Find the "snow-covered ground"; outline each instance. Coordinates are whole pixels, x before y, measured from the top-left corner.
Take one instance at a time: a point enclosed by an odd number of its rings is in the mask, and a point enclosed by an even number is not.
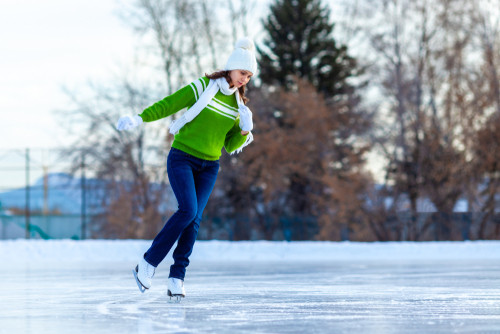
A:
[[[131,273],[139,255],[149,247],[151,241],[135,240],[120,241],[100,240],[77,241],[63,240],[10,240],[0,242],[0,333],[293,333],[500,333],[500,241],[421,243],[243,242],[197,241],[186,279],[187,297],[180,304],[168,303],[166,288],[170,256],[158,267],[151,290],[141,295]]]
[[[234,242],[220,241],[197,241],[191,259],[196,261],[322,261],[385,260],[389,261],[400,260],[421,260],[425,261],[448,260],[500,260],[500,241],[433,242],[381,242],[369,243],[347,242],[285,242],[251,241]],[[151,244],[151,240],[88,240],[84,241],[64,240],[34,240],[16,239],[16,240],[0,240],[0,261],[5,262],[74,261],[98,262],[107,261],[137,261],[138,256],[146,251]]]

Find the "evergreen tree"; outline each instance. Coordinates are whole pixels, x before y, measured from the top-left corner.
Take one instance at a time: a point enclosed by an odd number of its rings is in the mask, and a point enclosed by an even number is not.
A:
[[[357,69],[356,60],[347,55],[347,47],[343,45],[338,47],[332,35],[334,25],[329,22],[330,12],[328,6],[322,6],[320,0],[276,0],[270,9],[272,14],[262,23],[269,36],[263,41],[264,47],[259,48],[261,72],[260,76],[263,83],[279,85],[288,89],[293,85],[293,77],[297,76],[307,80],[328,97],[334,97],[345,94],[350,94],[354,88],[346,82],[347,78],[356,75]]]

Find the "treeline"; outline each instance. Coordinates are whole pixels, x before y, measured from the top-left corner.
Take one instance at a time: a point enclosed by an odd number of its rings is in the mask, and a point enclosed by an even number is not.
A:
[[[150,183],[167,184],[164,163],[172,137],[166,134],[167,123],[148,124],[137,131],[124,133],[114,130],[114,120],[127,112],[134,114],[192,80],[221,66],[238,36],[249,34],[248,27],[261,26],[257,41],[260,72],[249,87],[250,107],[254,112],[255,142],[238,155],[222,155],[221,171],[200,232],[201,238],[311,240],[451,240],[500,238],[498,207],[500,144],[500,1],[437,0],[345,2],[342,15],[337,24],[327,3],[319,0],[271,0],[268,13],[257,23],[254,17],[257,1],[226,2],[190,1],[141,0],[123,11],[124,18],[142,37],[145,44],[138,52],[154,70],[145,82],[131,76],[129,72],[111,88],[93,84],[88,99],[69,92],[75,108],[67,112],[87,126],[84,149],[87,163],[97,167],[96,176],[112,181],[106,212],[96,222],[96,237],[133,238],[151,238],[162,225],[167,214],[159,209],[162,187],[152,190]],[[115,186],[125,179],[135,185],[126,189]],[[75,156],[75,170],[79,168],[79,159]],[[466,213],[456,213],[459,204]]]

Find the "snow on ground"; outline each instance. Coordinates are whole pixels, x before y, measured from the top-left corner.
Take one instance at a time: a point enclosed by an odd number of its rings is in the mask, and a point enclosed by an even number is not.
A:
[[[500,260],[500,241],[435,242],[380,242],[370,243],[348,242],[285,242],[251,241],[234,242],[222,241],[197,241],[190,260],[197,261],[312,261],[393,260]],[[151,240],[87,240],[83,241],[65,240],[32,240],[19,239],[0,241],[0,261],[5,262],[58,260],[65,261],[137,261],[138,256],[146,251],[151,244]]]
[[[94,333],[229,333],[373,333],[500,333],[500,241],[402,243],[306,242],[243,242],[197,241],[185,281],[187,296],[180,304],[170,303],[166,292],[170,254],[157,269],[151,289],[141,295],[133,278],[132,271],[138,257],[151,245],[149,240],[92,240],[82,241],[60,240],[0,240],[0,333]]]

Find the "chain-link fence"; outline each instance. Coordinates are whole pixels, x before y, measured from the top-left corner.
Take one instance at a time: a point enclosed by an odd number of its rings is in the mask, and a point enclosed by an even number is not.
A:
[[[158,148],[154,147],[144,150],[143,161],[140,167],[144,174],[142,178],[135,177],[136,184],[144,185],[140,190],[135,189],[129,175],[123,176],[127,173],[118,166],[115,175],[116,179],[114,183],[111,177],[103,178],[98,177],[99,166],[89,161],[91,155],[77,149],[9,149],[0,150],[0,239],[27,238],[49,239],[56,238],[67,238],[78,239],[110,237],[115,235],[108,230],[117,227],[116,222],[137,223],[138,228],[147,223],[156,228],[176,206],[176,202],[166,178],[166,163],[155,163],[164,152],[157,154]],[[151,216],[147,206],[135,207],[135,211],[129,212],[132,205],[136,205],[143,193],[150,193],[148,200],[157,204],[150,204],[157,209],[159,215]],[[128,237],[121,235],[114,237]],[[143,221],[149,219],[154,221]]]
[[[62,150],[54,149],[13,149],[9,150],[0,150],[0,239],[23,238],[64,238],[83,239],[87,237],[86,221],[88,220],[87,203],[85,167],[75,173],[70,173],[71,168],[70,163],[64,156]]]
[[[128,213],[131,204],[141,193],[130,191],[131,186],[125,183],[118,184],[129,197],[113,197],[114,202],[109,200],[112,190],[107,182],[95,177],[96,172],[91,165],[86,165],[84,153],[69,155],[58,149],[13,149],[0,151],[0,239],[30,238],[41,239],[64,238],[80,239],[93,238],[149,238],[154,236],[175,209],[176,201],[168,185],[155,179],[154,175],[166,174],[165,167],[148,162],[147,168],[148,182],[153,185],[146,190],[162,194],[153,205],[159,213],[155,216],[146,210]],[[500,233],[500,216],[496,210],[493,214],[466,211],[443,213],[425,209],[414,215],[404,210],[382,217],[379,223],[374,219],[372,228],[377,234],[377,240],[462,240],[482,238],[496,238]],[[237,212],[225,216],[222,209],[216,205],[207,209],[199,235],[200,239],[232,239],[243,229],[249,230],[239,233],[251,239],[260,237],[249,218]],[[273,238],[284,240],[306,239],[314,239],[318,232],[318,223],[316,217],[305,217],[298,215],[291,217],[283,215],[280,219],[278,231]],[[342,240],[350,240],[354,226],[338,226]],[[151,231],[138,234],[116,234],[122,229],[142,230],[146,224]],[[217,197],[225,194],[216,191],[212,199],[212,203],[217,203]],[[263,225],[272,225],[264,220]],[[101,230],[95,229],[98,223]],[[369,230],[364,224],[362,229]]]

